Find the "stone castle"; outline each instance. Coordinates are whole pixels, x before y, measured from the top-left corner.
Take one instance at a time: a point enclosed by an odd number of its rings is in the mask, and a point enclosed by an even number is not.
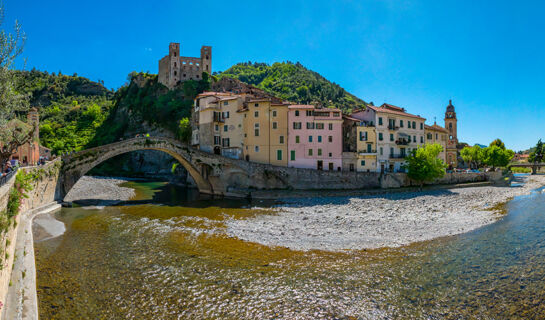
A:
[[[211,75],[212,72],[212,46],[201,46],[201,57],[184,57],[180,56],[180,43],[169,43],[169,54],[161,59],[159,61],[158,81],[164,85],[171,89],[179,83],[189,80],[201,80],[203,71]]]

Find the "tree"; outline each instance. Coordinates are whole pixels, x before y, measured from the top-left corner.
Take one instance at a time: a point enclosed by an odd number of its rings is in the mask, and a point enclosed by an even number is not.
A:
[[[472,168],[478,168],[482,163],[484,159],[484,154],[483,149],[478,145],[476,145],[472,147],[464,147],[460,152],[461,156],[465,162],[469,164],[471,169]]]
[[[18,147],[28,142],[32,138],[33,128],[21,121],[15,119],[17,113],[26,110],[28,106],[28,96],[18,93],[16,88],[17,84],[17,79],[12,69],[14,60],[22,53],[23,48],[26,37],[22,31],[19,23],[15,22],[13,29],[14,33],[9,33],[3,29],[0,30],[0,149],[0,166],[4,164],[11,155],[16,152]],[[0,2],[0,27],[2,26],[4,18],[4,9]]]
[[[496,146],[502,149],[503,150],[507,149],[506,148],[505,145],[502,141],[502,140],[498,138],[496,139],[490,143],[489,147]]]
[[[179,121],[178,134],[177,134],[179,139],[184,142],[189,142],[191,138],[192,132],[191,126],[190,123],[189,118],[185,117]]]
[[[441,145],[437,144],[427,144],[412,151],[410,155],[405,159],[406,163],[405,167],[408,171],[408,177],[420,183],[420,189],[422,189],[423,183],[426,181],[431,181],[435,179],[443,177],[447,166],[438,156],[443,150]]]
[[[535,150],[530,153],[528,160],[530,162],[537,163],[541,163],[543,160],[545,150],[541,139],[540,138],[536,145]]]
[[[497,167],[503,167],[508,165],[514,155],[514,151],[507,149],[503,149],[497,145],[491,145],[491,146],[484,149],[484,163],[490,166],[494,169]]]
[[[31,141],[33,135],[34,129],[32,126],[17,119],[12,119],[5,126],[0,129],[0,140],[2,144],[0,151],[0,164],[4,164],[10,157],[10,156],[16,152],[18,147],[27,143]]]

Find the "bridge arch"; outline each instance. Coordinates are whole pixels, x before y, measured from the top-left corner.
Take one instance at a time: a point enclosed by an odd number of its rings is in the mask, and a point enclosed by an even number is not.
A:
[[[174,140],[166,138],[134,138],[95,148],[89,149],[72,154],[63,157],[63,179],[61,187],[61,195],[63,199],[82,176],[101,163],[115,156],[135,151],[146,150],[154,150],[163,152],[168,154],[178,161],[187,171],[190,176],[192,177],[201,193],[214,194],[214,190],[208,178],[210,167],[202,162],[198,159],[193,158],[187,147]]]

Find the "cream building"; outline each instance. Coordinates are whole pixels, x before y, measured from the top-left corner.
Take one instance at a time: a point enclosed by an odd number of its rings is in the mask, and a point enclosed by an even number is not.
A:
[[[369,172],[373,172],[377,171],[377,151],[376,128],[373,120],[364,120],[365,116],[369,111],[364,110],[355,112],[350,116],[343,116],[343,170],[348,171]]]
[[[447,159],[446,158],[447,143],[448,135],[448,130],[434,123],[434,125],[430,126],[425,124],[425,144],[438,144],[442,146],[442,151],[438,157],[446,163]]]
[[[243,116],[243,125],[244,131],[243,146],[244,144],[243,153],[244,159],[248,161],[279,166],[287,166],[288,162],[287,145],[288,132],[287,127],[287,120],[288,104],[275,103],[269,99],[250,99],[245,103],[245,107],[240,112]]]

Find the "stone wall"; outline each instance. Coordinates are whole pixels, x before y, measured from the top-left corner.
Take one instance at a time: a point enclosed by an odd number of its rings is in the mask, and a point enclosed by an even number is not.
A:
[[[24,198],[18,214],[15,219],[17,223],[15,228],[11,227],[9,231],[0,237],[0,245],[2,257],[2,268],[0,271],[0,301],[5,304],[7,294],[14,260],[18,229],[22,226],[21,219],[25,219],[25,214],[31,210],[52,203],[58,195],[59,186],[57,182],[60,170],[60,160],[56,160],[44,166],[36,167],[26,167],[19,170],[34,171],[38,179],[33,184],[33,190],[28,192],[28,198]],[[0,211],[6,210],[10,191],[15,182],[15,176],[13,176],[8,183],[0,187]],[[9,239],[10,244],[6,248],[5,243]],[[5,254],[7,251],[9,258],[5,261]]]

